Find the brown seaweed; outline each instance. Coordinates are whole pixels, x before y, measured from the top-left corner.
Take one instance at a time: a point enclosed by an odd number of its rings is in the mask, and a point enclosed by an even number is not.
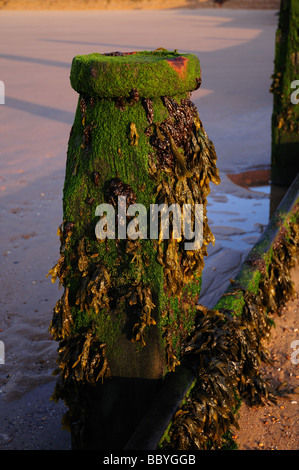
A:
[[[244,304],[241,315],[236,317],[232,310],[210,310],[202,306],[197,306],[198,313],[194,330],[185,343],[184,364],[196,370],[196,379],[195,384],[187,400],[178,410],[171,424],[167,438],[160,444],[164,450],[174,449],[179,450],[210,449],[220,449],[224,441],[224,436],[234,428],[238,428],[238,416],[237,411],[241,400],[248,400],[251,405],[262,405],[268,402],[275,402],[277,394],[264,379],[260,372],[261,362],[270,362],[266,345],[273,323],[271,315],[278,313],[287,300],[294,295],[294,289],[290,274],[290,270],[294,265],[299,252],[299,239],[298,210],[296,218],[290,221],[287,229],[282,227],[273,244],[272,258],[270,263],[255,256],[249,257],[246,263],[261,269],[262,276],[258,288],[258,294],[242,290],[237,284],[231,294],[241,294]]]
[[[139,99],[139,93],[137,89],[138,88],[132,88],[129,94],[129,99],[131,103],[132,104],[137,103]]]
[[[100,380],[103,381],[104,377],[110,377],[110,372],[105,351],[106,345],[95,338],[94,333],[90,331],[87,331],[85,336],[80,335],[70,336],[66,338],[60,343],[59,356],[59,369],[55,370],[55,374],[60,374],[60,381],[64,383],[66,387],[74,386],[74,384],[86,383],[94,384]]]
[[[139,133],[138,135],[136,124],[132,122],[131,124],[130,122],[130,145],[133,146],[138,146],[139,137]]]
[[[150,125],[153,123],[154,113],[152,100],[151,100],[148,98],[143,98],[142,100],[142,104],[144,107],[146,112],[147,120]]]
[[[216,166],[216,155],[214,147],[203,128],[195,106],[189,99],[182,99],[179,105],[173,98],[163,97],[164,103],[169,113],[169,117],[158,126],[156,124],[154,133],[151,138],[151,142],[157,153],[156,162],[150,162],[150,170],[153,175],[162,169],[168,173],[168,179],[162,178],[157,187],[157,202],[170,205],[177,202],[182,208],[182,204],[191,204],[193,208],[196,203],[204,205],[204,212],[203,245],[202,249],[194,252],[188,252],[183,249],[184,239],[180,241],[178,249],[180,257],[173,248],[173,241],[169,240],[167,248],[159,246],[158,258],[163,265],[167,286],[174,293],[179,294],[186,283],[191,280],[195,272],[203,269],[204,264],[203,257],[206,253],[205,246],[215,241],[207,222],[206,209],[206,198],[210,191],[209,186],[210,181],[219,184],[220,180],[218,170]]]
[[[152,301],[152,296],[150,287],[139,284],[136,289],[138,297],[138,301],[141,306],[141,309],[138,322],[133,326],[132,332],[133,336],[132,340],[134,341],[140,342],[143,347],[145,344],[144,335],[144,331],[147,326],[152,325],[156,325],[156,321],[152,316],[152,311],[155,307]]]
[[[173,239],[173,231],[172,220],[170,220],[170,236],[168,240],[164,240],[163,227],[160,227],[157,249],[157,259],[162,266],[165,278],[165,289],[170,295],[180,297],[185,286],[190,282],[194,282],[194,275],[202,271],[204,264],[204,257],[207,253],[206,246],[210,243],[214,243],[214,237],[207,223],[206,208],[206,198],[209,192],[209,186],[210,180],[219,185],[220,180],[218,170],[216,166],[216,155],[214,147],[203,128],[195,106],[189,99],[182,99],[179,103],[169,97],[164,97],[163,102],[170,116],[159,124],[153,124],[152,101],[143,99],[142,103],[145,108],[150,126],[146,129],[146,133],[149,137],[156,154],[149,154],[149,172],[157,182],[156,195],[156,203],[170,205],[174,203],[179,205],[188,204],[192,205],[192,224],[195,220],[194,208],[196,203],[204,205],[203,231],[203,247],[196,251],[185,251],[184,246],[184,236],[179,240]],[[167,306],[164,311],[164,316],[169,318],[169,324],[165,317],[163,332],[168,370],[173,371],[179,362],[173,347],[172,341],[171,312]],[[141,307],[138,323],[133,326],[133,340],[145,344],[144,335],[145,328],[153,323]],[[135,250],[132,261],[139,264],[139,282],[142,277],[142,261]],[[133,255],[133,246],[138,247],[137,243],[126,246],[131,246],[130,250]]]

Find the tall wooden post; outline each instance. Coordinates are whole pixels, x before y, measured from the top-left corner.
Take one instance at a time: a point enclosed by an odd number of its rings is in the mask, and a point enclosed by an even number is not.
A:
[[[94,54],[74,57],[71,72],[71,85],[79,94],[78,105],[69,140],[63,199],[63,222],[59,229],[61,244],[60,259],[51,271],[53,282],[57,276],[65,291],[54,309],[51,331],[59,342],[58,377],[54,398],[64,399],[69,409],[65,422],[71,427],[73,448],[100,449],[122,448],[147,410],[167,373],[173,371],[179,362],[184,340],[192,330],[207,245],[215,240],[207,224],[206,205],[210,182],[219,183],[214,147],[204,130],[196,108],[190,100],[190,92],[200,86],[200,65],[195,55],[159,50],[154,52]],[[147,216],[145,237],[129,237],[129,224],[140,228],[129,209],[136,203],[139,214],[144,206],[148,214],[152,204],[177,204],[181,209],[184,203],[192,205],[202,204],[203,245],[194,249],[186,247],[186,234],[174,239],[174,216],[170,219],[169,239],[163,237],[164,227],[160,226],[158,235],[152,237]],[[107,234],[103,240],[97,236],[98,223]],[[196,215],[192,208],[192,230],[196,225]],[[118,206],[122,197],[127,198],[125,207]],[[112,207],[112,219],[103,219]]]
[[[272,155],[271,178],[273,184],[278,185],[289,186],[299,171],[299,32],[299,4],[298,0],[281,0],[278,28],[276,34],[275,61],[273,80],[271,90],[274,96],[272,122]]]

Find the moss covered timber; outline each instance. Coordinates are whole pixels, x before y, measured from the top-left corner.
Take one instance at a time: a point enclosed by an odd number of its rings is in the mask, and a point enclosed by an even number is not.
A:
[[[176,411],[158,446],[165,450],[202,450],[228,448],[231,431],[238,427],[238,409],[242,400],[246,398],[253,404],[257,405],[276,400],[276,394],[265,381],[260,372],[260,363],[269,361],[266,344],[271,334],[271,329],[275,323],[275,315],[280,313],[286,301],[295,294],[290,274],[291,268],[298,262],[299,248],[299,176],[297,176],[261,238],[247,257],[238,275],[212,310],[199,305],[194,330],[186,342],[182,363],[184,367],[196,371],[191,390]]]
[[[272,128],[272,155],[271,178],[273,184],[289,186],[299,171],[299,104],[291,101],[291,96],[294,92],[298,101],[298,94],[295,89],[299,90],[299,4],[297,0],[281,0],[278,26],[276,34],[274,70],[273,81],[270,89],[274,96],[273,101]]]
[[[130,98],[132,89],[138,86],[139,97],[148,98],[167,96],[176,96],[186,92],[195,90],[200,85],[200,65],[196,56],[191,54],[181,54],[176,51],[171,52],[159,47],[155,52],[144,51],[125,53],[118,52],[103,54],[95,53],[83,56],[76,56],[73,60],[70,79],[72,87],[79,93],[106,98],[113,98],[117,97]]]
[[[101,390],[106,390],[119,379],[160,380],[179,365],[183,342],[192,330],[201,286],[201,277],[207,245],[215,241],[207,223],[206,206],[210,182],[219,183],[215,149],[204,129],[195,106],[190,100],[190,92],[200,86],[200,66],[196,56],[161,50],[152,52],[95,54],[74,57],[71,72],[71,84],[79,94],[77,109],[69,140],[63,197],[63,221],[58,230],[61,243],[59,262],[49,271],[54,282],[58,277],[64,291],[55,308],[50,330],[59,343],[58,378],[54,398],[64,398],[70,410],[67,417],[70,423],[82,421],[81,434],[88,414],[96,413],[90,402],[85,406],[87,394],[98,397],[94,401],[100,401]],[[148,210],[151,204],[203,204],[203,246],[195,251],[184,250],[185,238],[175,239],[171,236],[173,228],[170,222],[170,237],[167,241],[159,235],[157,239],[107,238],[103,241],[96,237],[95,228],[99,220],[95,209],[101,204],[111,204],[119,217],[117,203],[119,196],[126,196],[127,205],[141,204]],[[126,408],[137,409],[136,403],[125,403]],[[143,408],[147,406],[148,396],[144,396]],[[123,391],[114,389],[113,393],[121,395]],[[141,416],[134,411],[137,422]],[[86,393],[86,385],[93,391]],[[126,223],[133,220],[127,216]],[[128,429],[122,432],[127,437]]]

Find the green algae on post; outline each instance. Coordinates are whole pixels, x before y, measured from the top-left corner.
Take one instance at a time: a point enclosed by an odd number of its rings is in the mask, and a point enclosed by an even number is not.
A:
[[[109,416],[98,414],[111,431],[105,433],[91,422],[93,418],[92,400],[87,398],[95,394],[104,401],[107,393],[115,411],[125,407],[139,420],[153,394],[152,388],[143,393],[142,404],[135,414],[132,388],[133,382],[150,380],[153,385],[176,368],[180,362],[184,341],[193,329],[207,244],[215,242],[208,224],[206,207],[210,181],[218,185],[220,181],[216,163],[217,158],[213,144],[205,132],[196,108],[190,99],[190,92],[200,85],[200,68],[198,59],[193,54],[181,54],[158,49],[153,52],[94,54],[74,57],[71,72],[71,84],[79,94],[77,109],[69,140],[63,199],[63,222],[59,229],[61,258],[50,272],[54,281],[58,278],[65,291],[56,305],[50,330],[55,339],[60,342],[55,399],[63,398],[69,408],[67,420],[73,430],[80,424],[80,433],[74,431],[79,448],[110,445],[107,436],[113,434],[118,446],[127,435],[128,429],[117,430],[113,423],[116,411]],[[101,204],[110,204],[119,216],[117,204],[118,196],[125,196],[127,204],[141,204],[147,209],[153,204],[203,204],[203,246],[195,251],[186,250],[184,236],[179,240],[172,238],[173,223],[170,219],[170,238],[146,239],[97,238],[95,232],[98,219],[96,208]],[[130,398],[125,405],[119,406],[122,390],[107,391],[122,378]],[[131,416],[128,426],[133,426],[135,421]],[[117,411],[119,420],[124,411]]]
[[[83,56],[76,56],[73,60],[70,79],[72,87],[79,93],[106,98],[120,97],[129,98],[132,90],[138,86],[139,97],[150,98],[164,96],[175,96],[195,90],[200,84],[200,66],[197,57],[192,54],[181,54],[160,49],[153,52],[146,51],[127,53],[103,54],[95,53]]]
[[[272,135],[272,152],[271,179],[273,184],[289,186],[299,170],[299,106],[298,102],[292,102],[292,95],[294,92],[293,84],[298,91],[299,65],[299,2],[296,0],[281,0],[278,27],[276,33],[274,71],[272,84],[270,90],[273,94]]]

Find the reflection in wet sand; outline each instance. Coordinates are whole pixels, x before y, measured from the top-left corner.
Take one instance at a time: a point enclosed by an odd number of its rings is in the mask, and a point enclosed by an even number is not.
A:
[[[236,174],[229,174],[218,188],[212,187],[207,208],[207,213],[210,227],[215,237],[215,247],[208,246],[208,256],[205,261],[205,265],[200,302],[209,308],[213,308],[218,298],[222,295],[231,279],[235,277],[249,252],[257,242],[265,229],[272,215],[284,196],[288,188],[271,185],[269,169],[259,169]]]
[[[270,179],[270,169],[260,169],[256,170],[250,170],[245,172],[234,174],[227,174],[228,178],[234,183],[240,186],[247,188],[261,186],[265,186],[269,185]]]
[[[237,274],[246,256],[260,237],[269,221],[270,215],[270,184],[269,180],[270,170],[255,170],[237,174],[227,175],[226,183],[217,187],[212,187],[207,208],[207,213],[210,227],[215,237],[215,247],[208,247],[208,257],[206,258],[200,302],[209,308],[213,307],[226,288],[231,279]]]
[[[263,231],[263,228],[268,224],[269,218],[269,197],[255,199],[254,194],[249,198],[238,197],[230,194],[226,195],[227,202],[219,202],[217,195],[210,193],[210,201],[208,205],[208,217],[212,231],[216,239],[224,246],[242,251],[248,251],[248,236],[254,237],[249,244],[252,245],[257,241]]]

